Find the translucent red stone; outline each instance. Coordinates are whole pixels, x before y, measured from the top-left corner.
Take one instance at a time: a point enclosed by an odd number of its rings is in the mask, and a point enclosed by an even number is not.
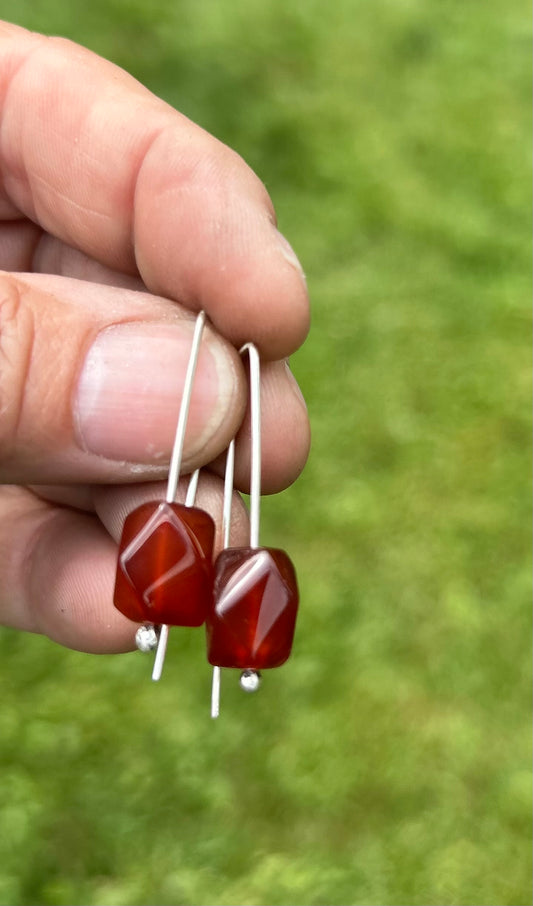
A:
[[[203,624],[213,596],[213,571],[212,558],[215,530],[214,521],[202,510],[177,504],[157,501],[143,504],[129,514],[125,521],[119,551],[114,598],[114,605],[128,618],[137,622],[163,623],[182,626],[199,626]]]
[[[298,591],[295,570],[287,554],[283,550],[264,548],[236,548],[223,550],[215,562],[214,600],[206,619],[208,661],[214,666],[257,670],[280,666],[291,654],[298,604]]]

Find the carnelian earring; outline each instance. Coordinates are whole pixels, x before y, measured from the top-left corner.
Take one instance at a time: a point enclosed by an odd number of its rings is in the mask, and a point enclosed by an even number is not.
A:
[[[125,520],[119,550],[114,597],[115,607],[131,620],[142,623],[136,634],[136,646],[143,651],[157,649],[152,676],[152,680],[159,680],[165,657],[169,626],[199,626],[203,624],[212,599],[213,589],[213,568],[212,564],[215,526],[211,516],[194,506],[199,471],[190,478],[185,505],[175,503],[194,378],[205,320],[204,311],[197,316],[169,470],[166,500],[144,503],[129,514]]]
[[[291,652],[298,606],[297,580],[292,562],[283,550],[259,547],[261,475],[260,363],[257,348],[248,343],[240,352],[248,352],[250,372],[251,441],[250,532],[250,545],[243,548],[230,548],[229,543],[234,467],[234,440],[227,451],[223,514],[224,548],[215,561],[214,574],[214,594],[206,619],[208,662],[214,666],[210,716],[219,717],[220,667],[241,669],[240,684],[245,691],[252,692],[259,687],[261,669],[277,667],[287,660]]]

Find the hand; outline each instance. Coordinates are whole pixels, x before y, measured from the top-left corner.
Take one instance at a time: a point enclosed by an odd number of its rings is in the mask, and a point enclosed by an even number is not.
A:
[[[68,41],[36,35],[0,22],[0,69],[2,129],[0,139],[0,613],[3,624],[45,633],[65,645],[90,651],[119,651],[132,647],[132,625],[111,606],[117,544],[124,515],[141,501],[164,496],[164,485],[145,484],[165,478],[176,425],[195,312],[204,308],[213,327],[205,331],[196,377],[184,454],[184,471],[207,465],[197,501],[220,522],[222,453],[241,423],[246,409],[246,378],[236,348],[246,341],[256,342],[263,358],[263,490],[279,490],[296,478],[307,457],[309,434],[305,405],[284,360],[301,344],[308,330],[308,303],[304,278],[295,255],[275,227],[274,212],[264,186],[237,155],[156,97],[119,68]],[[244,490],[249,479],[246,418],[237,443],[236,482]],[[243,508],[236,507],[234,543],[243,543],[247,524]]]

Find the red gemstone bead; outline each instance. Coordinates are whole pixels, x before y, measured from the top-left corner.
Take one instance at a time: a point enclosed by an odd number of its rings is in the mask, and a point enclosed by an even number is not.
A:
[[[128,515],[125,521],[119,551],[114,598],[114,604],[125,616],[137,622],[145,621],[184,626],[201,626],[212,600],[213,576],[212,556],[215,531],[213,519],[201,509],[157,501],[143,504]]]
[[[279,666],[288,659],[292,646],[298,603],[298,591],[295,570],[287,554],[283,550],[264,548],[237,548],[223,550],[215,562],[214,600],[206,619],[208,661],[215,666],[257,670]]]

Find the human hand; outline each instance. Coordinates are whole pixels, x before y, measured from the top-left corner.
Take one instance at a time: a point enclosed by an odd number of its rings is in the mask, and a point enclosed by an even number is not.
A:
[[[237,155],[152,94],[122,70],[69,41],[36,35],[7,23],[0,23],[0,270],[0,622],[45,634],[68,646],[89,651],[117,651],[131,648],[132,626],[111,604],[118,536],[125,514],[141,501],[164,496],[164,485],[153,484],[167,473],[196,312],[204,308],[213,327],[204,333],[192,400],[183,461],[184,471],[207,465],[197,502],[221,523],[221,455],[241,423],[246,409],[246,379],[236,348],[246,341],[256,342],[263,358],[263,490],[278,491],[296,478],[307,457],[309,434],[305,405],[284,360],[301,344],[308,330],[308,302],[304,279],[295,255],[276,229],[273,208],[263,185]],[[245,490],[248,482],[248,435],[246,417],[237,440],[236,483]],[[246,518],[243,508],[235,507],[234,544],[245,540]]]

